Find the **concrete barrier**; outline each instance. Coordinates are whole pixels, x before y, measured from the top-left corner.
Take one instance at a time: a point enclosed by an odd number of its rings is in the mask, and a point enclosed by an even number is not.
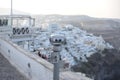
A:
[[[34,55],[27,51],[23,49],[17,45],[12,42],[8,40],[6,40],[2,38],[0,38],[0,51],[4,57],[8,59],[12,64],[14,66],[24,75],[30,80],[53,80],[53,65],[39,57],[35,55]]]

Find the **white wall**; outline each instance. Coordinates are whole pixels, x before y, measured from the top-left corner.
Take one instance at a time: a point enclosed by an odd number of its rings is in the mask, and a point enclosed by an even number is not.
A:
[[[30,80],[52,80],[53,78],[53,65],[49,63],[41,58],[35,55],[31,54],[31,53],[24,50],[15,44],[10,41],[8,41],[4,39],[0,38],[0,52],[14,65],[19,71],[23,73],[23,75],[27,76],[29,79]],[[30,68],[29,69],[28,64],[30,64]]]

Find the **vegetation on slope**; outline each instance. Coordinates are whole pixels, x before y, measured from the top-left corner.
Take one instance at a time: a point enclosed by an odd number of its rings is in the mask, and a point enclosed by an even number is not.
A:
[[[115,49],[105,49],[104,51],[95,53],[96,54],[91,55],[91,57],[87,58],[88,60],[88,62],[82,62],[78,61],[80,62],[76,65],[72,67],[73,70],[77,72],[81,72],[86,74],[88,76],[95,79],[96,80],[119,80],[120,78],[120,51],[119,51]]]

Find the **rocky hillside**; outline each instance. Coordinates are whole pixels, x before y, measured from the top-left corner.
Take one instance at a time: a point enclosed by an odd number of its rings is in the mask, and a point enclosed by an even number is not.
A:
[[[92,33],[97,36],[101,35],[105,40],[106,41],[113,45],[115,48],[119,49],[120,47],[119,43],[118,45],[120,39],[120,35],[119,37],[120,31],[120,19],[109,19],[99,18],[95,18],[84,15],[78,15],[74,16],[68,15],[70,16],[66,15],[35,15],[32,17],[35,17],[36,21],[36,26],[41,26],[46,23],[58,23],[62,25],[62,26],[65,25],[70,24],[76,27],[80,27],[80,29],[88,31],[88,32]]]
[[[119,69],[120,65],[120,51],[119,51],[115,49],[105,49],[105,50],[101,52],[96,52],[98,53],[91,55],[88,59],[87,57],[88,61],[89,62],[80,62],[76,65],[72,67],[73,70],[78,72],[82,72],[86,74],[87,74],[87,76],[94,78],[96,79],[94,80],[119,80],[120,78],[120,67]]]
[[[39,49],[41,53],[42,54],[48,56],[49,56],[51,51],[52,51],[52,46],[49,41],[49,39],[50,35],[54,34],[58,34],[63,35],[66,37],[66,42],[63,46],[63,50],[61,52],[61,58],[67,63],[69,63],[70,67],[75,64],[78,63],[79,60],[83,61],[87,61],[86,57],[88,57],[92,54],[93,54],[98,51],[100,50],[101,51],[105,49],[106,48],[111,49],[109,48],[113,48],[109,43],[105,42],[103,38],[100,36],[95,36],[92,34],[73,26],[69,24],[70,25],[61,26],[57,24],[49,24],[45,26],[44,26],[40,28],[39,29],[41,30],[36,29],[35,32],[36,36],[33,43],[34,43],[34,47],[31,43],[31,49],[37,49],[35,50]]]

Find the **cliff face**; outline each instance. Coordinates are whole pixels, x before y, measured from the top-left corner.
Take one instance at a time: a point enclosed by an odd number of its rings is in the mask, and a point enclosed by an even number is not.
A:
[[[119,69],[120,65],[120,51],[119,51],[115,49],[105,49],[104,51],[96,53],[97,54],[90,55],[92,56],[88,58],[88,62],[79,63],[78,65],[74,66],[73,65],[73,70],[76,71],[80,71],[87,74],[89,77],[94,77],[95,79],[96,80],[119,80],[120,78],[120,67]]]
[[[120,51],[114,50],[109,50],[105,52],[102,53],[106,55],[105,56],[101,58],[103,59],[100,61],[101,63],[98,67],[98,69],[95,76],[95,80],[119,80],[120,78],[120,67],[119,69],[120,65]]]

